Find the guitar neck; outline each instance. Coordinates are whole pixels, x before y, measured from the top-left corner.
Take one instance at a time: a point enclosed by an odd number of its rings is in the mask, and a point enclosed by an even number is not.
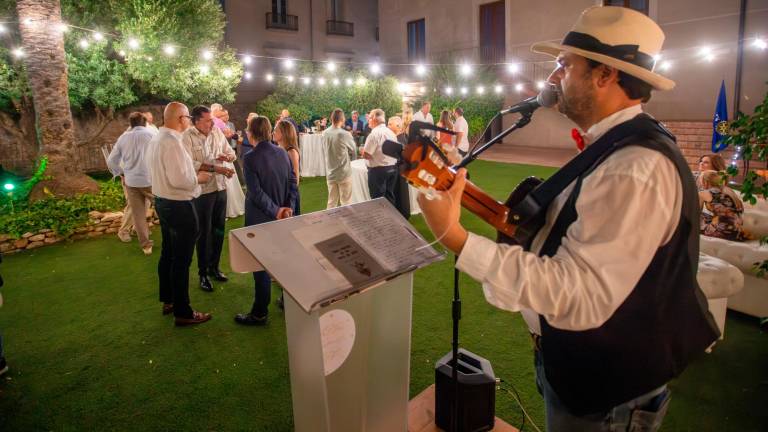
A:
[[[483,191],[471,182],[467,181],[461,201],[461,205],[491,225],[499,231],[510,237],[514,235],[516,227],[508,222],[509,214],[510,209]]]

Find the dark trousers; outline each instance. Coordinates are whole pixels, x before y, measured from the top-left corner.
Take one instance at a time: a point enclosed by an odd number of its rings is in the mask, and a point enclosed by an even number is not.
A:
[[[162,248],[158,268],[161,302],[174,305],[174,316],[188,318],[192,318],[192,310],[189,304],[189,268],[191,263],[195,245],[199,233],[197,213],[192,201],[176,201],[155,197],[155,207],[161,223],[162,241]]]
[[[371,197],[373,199],[384,197],[391,202],[393,206],[397,207],[396,195],[397,179],[398,174],[396,166],[388,166],[384,167],[376,167],[368,169],[368,184]]]
[[[209,269],[219,269],[220,257],[223,245],[225,230],[227,201],[226,190],[223,191],[213,192],[201,195],[193,201],[198,215],[200,235],[197,241],[197,253],[198,275],[203,276],[208,274]]]
[[[265,317],[268,313],[268,308],[271,298],[271,279],[269,275],[266,271],[253,272],[253,274],[255,289],[255,299],[252,307],[251,314],[257,317]]]

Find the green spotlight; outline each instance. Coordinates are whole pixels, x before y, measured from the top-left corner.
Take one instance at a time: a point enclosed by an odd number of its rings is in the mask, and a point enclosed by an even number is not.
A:
[[[15,189],[15,185],[12,183],[5,183],[4,185],[4,189],[7,191],[12,191]]]

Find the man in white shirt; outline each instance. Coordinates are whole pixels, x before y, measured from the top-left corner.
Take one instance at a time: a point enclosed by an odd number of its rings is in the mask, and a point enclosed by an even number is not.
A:
[[[185,105],[177,102],[172,102],[164,109],[164,125],[150,142],[149,148],[145,156],[152,183],[152,192],[155,197],[155,206],[161,222],[162,238],[162,247],[160,260],[158,264],[159,287],[163,315],[174,313],[176,326],[195,325],[211,319],[211,314],[194,311],[190,306],[188,287],[189,279],[189,269],[199,231],[197,214],[192,200],[200,195],[200,184],[210,182],[212,173],[196,170],[191,159],[181,144],[181,134],[189,125],[189,111]]]
[[[153,200],[151,189],[151,182],[145,159],[145,153],[150,141],[156,135],[146,128],[146,120],[143,114],[139,112],[132,112],[129,117],[129,121],[131,128],[119,137],[108,158],[107,163],[109,169],[116,176],[120,176],[123,182],[127,204],[126,208],[130,208],[132,215],[132,220],[136,230],[141,248],[145,255],[151,255],[153,243],[149,236],[149,230],[146,218],[148,207],[147,202]],[[127,213],[123,216],[127,218]]]
[[[533,191],[527,204],[539,203],[542,210],[531,215],[513,206],[513,220],[540,222],[530,245],[499,244],[466,231],[459,221],[461,199],[467,172],[461,169],[449,193],[453,198],[429,200],[422,197],[418,201],[429,226],[447,248],[459,255],[457,267],[482,283],[486,301],[504,310],[521,311],[533,335],[537,380],[545,401],[548,431],[658,430],[668,407],[669,391],[665,385],[720,336],[696,280],[698,257],[698,198],[693,178],[670,133],[642,111],[640,103],[649,100],[652,90],[671,90],[675,83],[653,72],[654,56],[660,52],[664,36],[661,28],[644,14],[621,7],[594,7],[586,10],[561,43],[547,42],[534,45],[533,50],[557,57],[557,66],[548,79],[558,90],[558,109],[586,132],[587,149],[551,178],[552,192]]]
[[[368,183],[371,199],[385,197],[396,207],[395,189],[397,184],[397,176],[398,174],[395,159],[384,154],[382,148],[384,141],[389,140],[397,142],[397,137],[386,125],[386,120],[384,111],[380,109],[374,109],[369,114],[369,124],[371,127],[371,132],[366,139],[362,155],[366,161],[368,168]]]
[[[469,144],[468,135],[469,131],[468,124],[463,115],[464,113],[462,107],[455,107],[454,112],[455,119],[454,126],[454,131],[457,132],[456,141],[458,150],[462,157],[467,155],[469,148]]]
[[[431,108],[431,102],[427,101],[423,102],[420,110],[416,112],[413,116],[413,121],[425,122],[430,124],[434,124],[433,117],[430,112]],[[422,130],[422,135],[427,136],[434,136],[434,131],[426,130]]]
[[[154,123],[153,115],[151,111],[146,111],[142,113],[143,115],[146,119],[146,128],[155,134],[159,131],[155,124]]]
[[[192,109],[192,126],[182,133],[182,142],[185,149],[192,159],[195,170],[211,172],[215,174],[209,182],[201,185],[201,194],[194,200],[200,227],[200,233],[197,243],[197,258],[199,281],[202,291],[213,292],[213,287],[209,275],[218,281],[224,282],[228,279],[219,266],[225,231],[227,202],[226,179],[234,175],[234,170],[220,164],[224,162],[233,162],[236,156],[219,127],[215,127],[211,111],[206,106],[197,106]]]

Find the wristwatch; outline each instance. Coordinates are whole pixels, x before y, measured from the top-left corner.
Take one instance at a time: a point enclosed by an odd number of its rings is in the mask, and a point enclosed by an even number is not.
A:
[[[210,167],[208,171],[212,173],[216,172],[215,171],[215,167],[212,165],[210,165]]]

